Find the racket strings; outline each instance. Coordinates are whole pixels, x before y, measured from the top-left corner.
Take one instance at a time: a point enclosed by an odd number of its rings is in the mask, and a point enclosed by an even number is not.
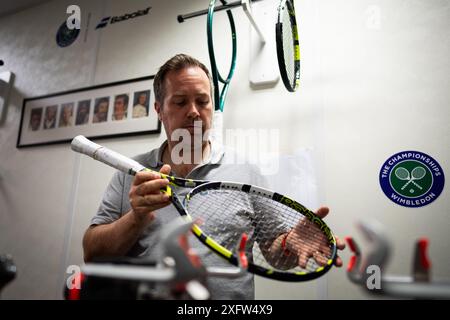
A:
[[[285,272],[312,272],[320,266],[311,256],[319,251],[324,258],[329,259],[331,255],[331,247],[323,233],[317,225],[311,222],[304,216],[295,210],[278,202],[260,195],[252,194],[237,190],[223,189],[214,189],[197,193],[190,198],[186,205],[187,210],[194,220],[200,220],[200,227],[205,234],[227,249],[234,253],[239,242],[241,235],[245,232],[249,238],[246,250],[247,257],[256,265],[269,269],[281,270]],[[302,233],[302,241],[297,241],[290,234],[288,244],[289,254],[281,250],[271,249],[272,244],[288,233],[295,231]],[[299,257],[303,252],[310,252],[305,268],[298,267]]]
[[[410,179],[410,175],[408,170],[402,167],[400,167],[396,169],[395,172],[396,177],[401,180],[406,180]]]
[[[422,167],[415,167],[412,171],[411,175],[412,175],[413,178],[418,179],[422,179],[426,174],[426,170]]]
[[[331,246],[327,238],[320,228],[306,217],[297,211],[285,205],[271,199],[257,195],[253,195],[257,216],[262,212],[266,212],[268,219],[278,221],[278,224],[282,223],[284,231],[279,237],[284,237],[289,236],[286,248],[288,253],[282,251],[276,250],[274,254],[268,253],[257,256],[261,260],[255,263],[261,265],[265,265],[266,268],[278,266],[285,271],[286,268],[290,269],[289,272],[313,272],[320,266],[315,259],[310,258],[315,256],[325,261],[331,258],[332,253]],[[305,253],[306,267],[303,268],[299,266],[299,257]],[[265,238],[265,230],[263,230],[260,243],[267,240],[272,242],[272,237]],[[301,234],[301,237],[296,237],[290,233]],[[270,264],[267,260],[266,256],[270,260]]]
[[[226,248],[234,252],[242,234],[245,233],[250,237],[254,236],[252,231],[255,227],[252,223],[250,205],[245,198],[241,198],[233,197],[233,200],[226,194],[217,194],[216,189],[205,193],[198,194],[188,201],[187,209],[189,213],[195,220],[199,220],[200,226],[204,233]],[[233,212],[233,214],[228,213]]]
[[[290,84],[293,86],[295,85],[296,72],[295,63],[295,51],[293,34],[292,29],[293,27],[290,15],[287,8],[286,3],[282,10],[282,36],[284,57],[285,67]]]

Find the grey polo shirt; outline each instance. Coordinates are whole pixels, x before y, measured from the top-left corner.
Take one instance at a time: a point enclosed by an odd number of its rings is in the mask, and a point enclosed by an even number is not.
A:
[[[193,169],[185,178],[215,181],[233,181],[265,187],[267,183],[256,166],[247,163],[239,164],[243,162],[232,152],[224,150],[221,146],[212,143],[210,157],[207,161]],[[117,171],[113,176],[105,192],[96,215],[91,219],[91,225],[108,224],[118,219],[131,209],[128,196],[133,176]],[[180,216],[172,204],[157,211],[153,221],[143,233],[127,255],[133,257],[145,257],[156,260],[160,256],[159,237],[159,231],[161,227]],[[254,284],[253,275],[246,273],[245,275],[236,279],[214,278],[210,277],[207,284],[211,294],[212,299],[254,299]],[[191,246],[200,257],[204,265],[211,266],[231,266],[228,262],[213,252],[200,242],[193,236],[189,238]],[[168,143],[164,142],[161,147],[133,158],[143,165],[154,170],[159,170],[162,166],[162,154]],[[181,197],[185,196],[189,190],[185,188],[177,188],[176,192]]]

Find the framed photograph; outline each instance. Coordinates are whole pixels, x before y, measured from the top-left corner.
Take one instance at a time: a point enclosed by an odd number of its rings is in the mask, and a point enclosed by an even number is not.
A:
[[[32,146],[71,142],[74,137],[81,134],[91,139],[157,133],[161,133],[161,125],[156,112],[151,106],[154,102],[153,83],[154,76],[140,78],[106,84],[38,97],[24,99],[17,145],[18,148]]]

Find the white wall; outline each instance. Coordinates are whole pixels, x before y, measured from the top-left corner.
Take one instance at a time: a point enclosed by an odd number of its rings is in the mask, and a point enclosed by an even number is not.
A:
[[[273,88],[255,90],[249,87],[249,24],[241,10],[234,10],[238,31],[238,65],[229,94],[225,115],[225,128],[274,128],[280,130],[280,153],[287,155],[306,147],[314,152],[320,203],[331,206],[332,212],[327,220],[338,235],[353,235],[361,239],[353,225],[358,219],[375,218],[386,225],[395,247],[389,270],[396,273],[409,272],[413,239],[426,235],[431,241],[430,255],[433,260],[433,271],[436,276],[450,277],[450,254],[446,248],[449,243],[449,196],[446,188],[438,200],[424,208],[408,209],[394,204],[383,195],[378,182],[378,171],[389,155],[412,148],[432,155],[448,173],[449,164],[449,58],[450,3],[445,0],[417,1],[348,0],[343,2],[306,0],[295,2],[300,21],[302,53],[302,86],[296,94],[287,93],[280,82]],[[18,150],[15,146],[23,98],[154,74],[161,63],[177,52],[189,53],[208,63],[204,19],[194,19],[180,25],[175,15],[205,8],[207,1],[140,1],[105,0],[101,1],[77,1],[83,12],[92,14],[86,42],[85,28],[76,43],[65,49],[57,47],[54,40],[57,29],[66,17],[65,8],[74,1],[55,1],[0,19],[0,57],[7,63],[0,70],[12,70],[16,77],[6,121],[0,127],[0,253],[11,252],[18,266],[19,276],[4,292],[4,299],[60,299],[65,264],[80,264],[82,260],[81,239],[113,170],[88,159],[73,154],[67,144]],[[257,298],[308,299],[320,298],[351,299],[368,297],[347,280],[344,269],[334,269],[320,282],[301,284],[285,284],[257,278]],[[163,134],[99,141],[105,145],[129,156],[157,147],[164,138]],[[102,17],[121,14],[149,6],[153,7],[148,16],[95,30],[95,26]],[[380,27],[375,29],[371,14],[375,8],[380,14]],[[75,203],[73,224],[69,221],[71,200]],[[71,234],[68,252],[64,251],[64,236]],[[218,43],[226,48],[230,39],[226,35]],[[218,25],[224,25],[225,19],[217,17]],[[347,263],[349,255],[347,250],[342,256]]]

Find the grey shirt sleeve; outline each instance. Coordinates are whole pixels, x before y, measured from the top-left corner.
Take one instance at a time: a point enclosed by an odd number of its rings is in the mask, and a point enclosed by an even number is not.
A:
[[[113,176],[107,188],[106,189],[96,214],[91,220],[91,225],[108,224],[118,219],[122,216],[123,212],[123,202],[124,186],[125,174],[120,172],[116,172]]]

